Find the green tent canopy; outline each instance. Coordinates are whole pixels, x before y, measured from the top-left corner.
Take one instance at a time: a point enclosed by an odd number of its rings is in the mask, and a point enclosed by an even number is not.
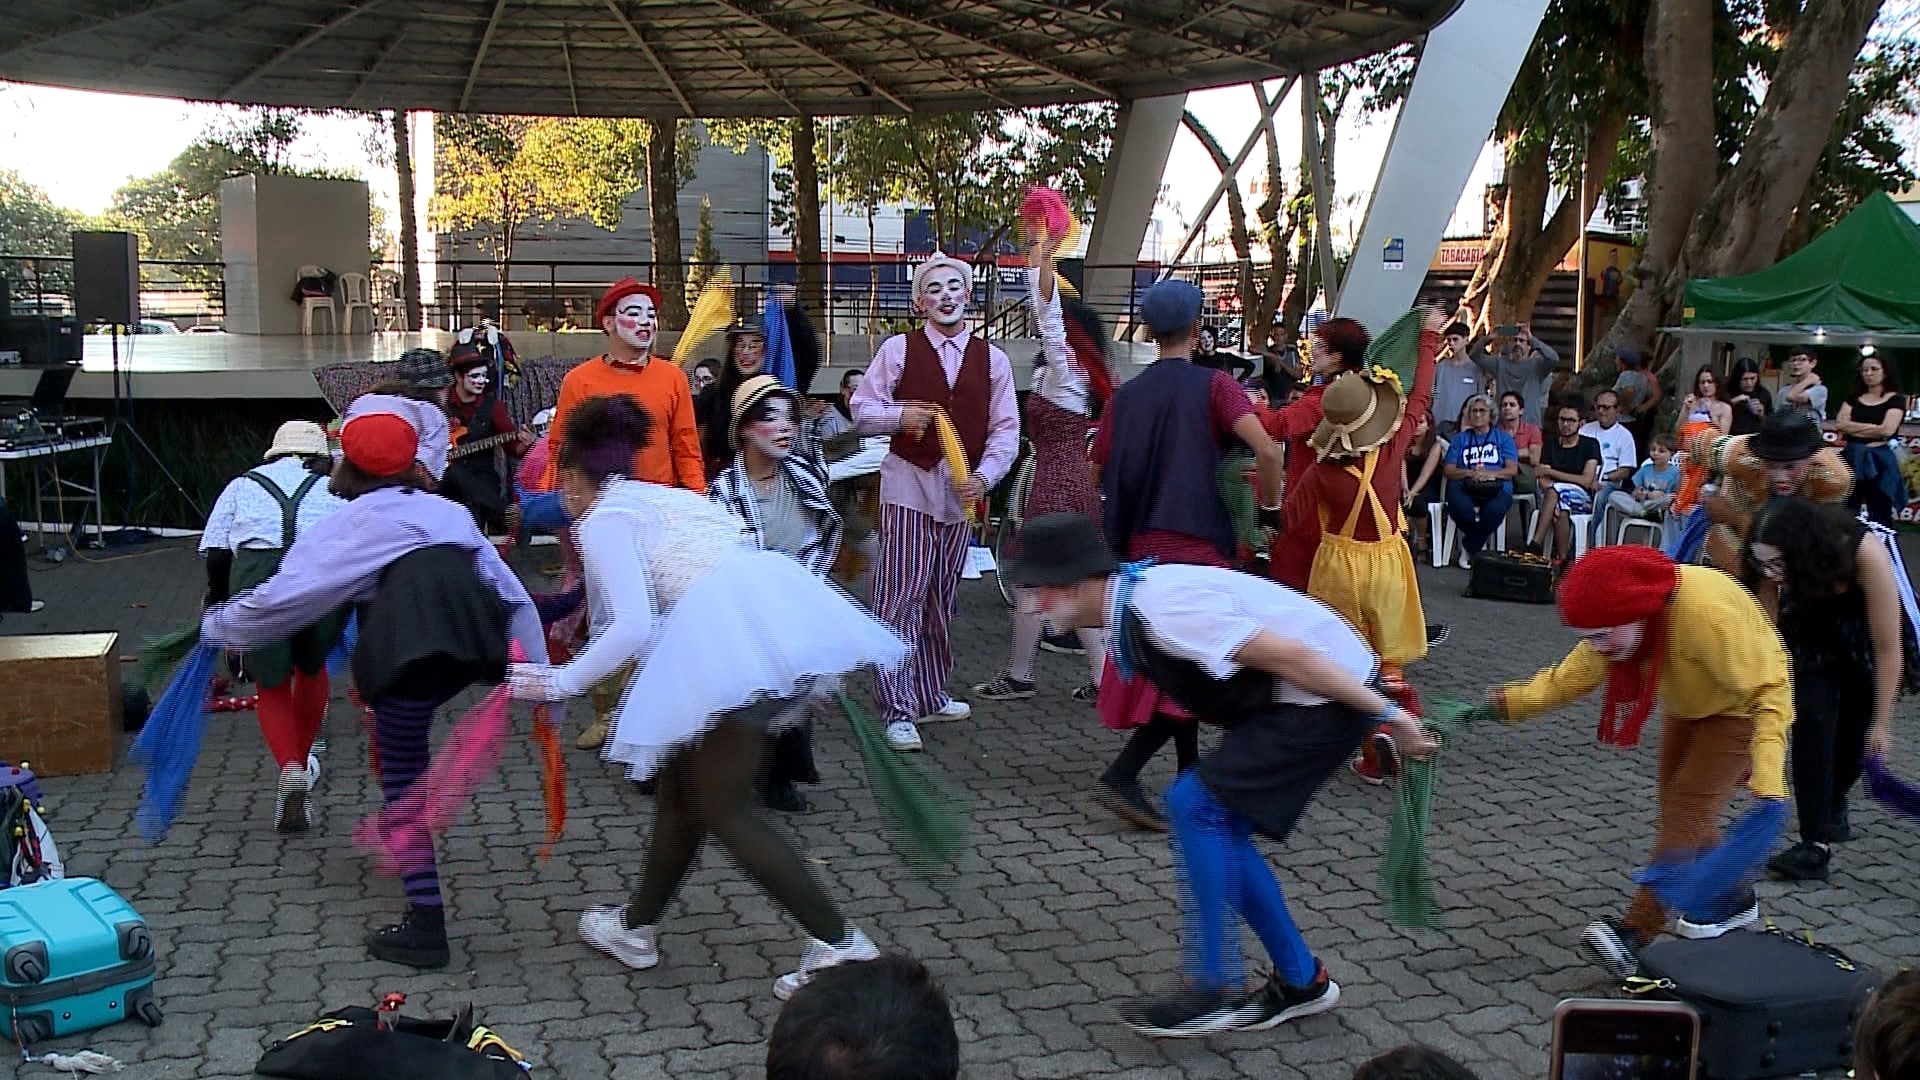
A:
[[[1846,217],[1794,254],[1767,269],[1736,277],[1690,280],[1685,288],[1684,324],[1732,330],[1779,330],[1817,328],[1833,333],[1884,331],[1896,333],[1920,333],[1920,228],[1884,193],[1874,193]]]

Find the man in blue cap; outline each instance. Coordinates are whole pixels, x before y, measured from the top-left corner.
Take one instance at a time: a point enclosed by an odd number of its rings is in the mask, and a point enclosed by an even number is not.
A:
[[[1191,359],[1203,299],[1200,289],[1188,282],[1169,278],[1149,288],[1139,309],[1159,349],[1159,360],[1118,388],[1102,416],[1092,453],[1104,493],[1104,537],[1117,558],[1234,568],[1238,540],[1215,478],[1228,447],[1236,436],[1255,452],[1264,491],[1280,490],[1282,463],[1245,390],[1225,372],[1198,366]],[[1140,828],[1165,829],[1165,818],[1143,792],[1139,778],[1143,767],[1170,738],[1175,742],[1179,768],[1185,770],[1198,761],[1197,734],[1192,716],[1144,679],[1122,677],[1110,661],[1102,678],[1098,709],[1105,727],[1134,732],[1100,780],[1100,804]]]

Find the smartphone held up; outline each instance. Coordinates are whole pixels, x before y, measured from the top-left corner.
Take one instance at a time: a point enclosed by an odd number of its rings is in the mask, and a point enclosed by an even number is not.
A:
[[[1695,1080],[1698,1068],[1699,1015],[1689,1006],[1676,1001],[1564,1000],[1555,1011],[1550,1080]]]

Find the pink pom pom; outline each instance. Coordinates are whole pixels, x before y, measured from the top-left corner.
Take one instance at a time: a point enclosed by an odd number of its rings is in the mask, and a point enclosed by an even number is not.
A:
[[[1023,202],[1021,216],[1023,223],[1032,231],[1037,232],[1043,226],[1047,235],[1056,238],[1064,238],[1071,227],[1071,215],[1064,196],[1056,190],[1045,186],[1033,186],[1028,189]]]

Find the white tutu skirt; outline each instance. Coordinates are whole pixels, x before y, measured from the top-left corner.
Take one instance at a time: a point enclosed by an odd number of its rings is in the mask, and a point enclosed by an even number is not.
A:
[[[667,757],[717,725],[723,714],[758,701],[831,692],[848,673],[870,665],[885,669],[900,665],[909,651],[905,642],[832,583],[817,577],[785,553],[743,548],[725,557],[692,583],[663,618],[620,703],[607,746],[606,759],[626,764],[633,780],[650,779]]]

